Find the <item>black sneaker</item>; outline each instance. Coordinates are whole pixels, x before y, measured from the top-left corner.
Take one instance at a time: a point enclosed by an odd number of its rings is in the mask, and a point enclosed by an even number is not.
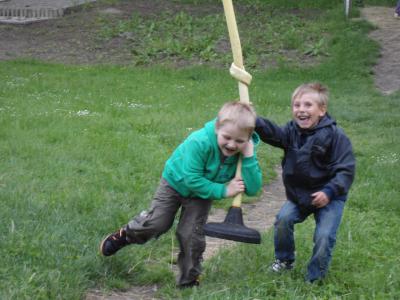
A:
[[[191,288],[197,286],[201,285],[200,284],[200,282],[199,278],[198,278],[193,281],[189,283],[183,284],[178,285],[179,289]]]
[[[270,268],[272,272],[281,273],[282,271],[289,270],[293,269],[294,265],[294,262],[288,261],[282,261],[278,259],[276,259],[272,264]]]
[[[119,250],[125,246],[129,244],[129,243],[126,238],[126,233],[125,231],[122,227],[120,230],[109,235],[103,239],[100,245],[100,251],[102,255],[106,256],[110,256],[114,254]]]

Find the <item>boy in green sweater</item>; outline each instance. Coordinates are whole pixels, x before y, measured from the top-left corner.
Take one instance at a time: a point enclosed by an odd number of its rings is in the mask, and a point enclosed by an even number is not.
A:
[[[176,233],[180,248],[178,259],[180,273],[177,283],[178,287],[190,287],[199,285],[199,276],[201,272],[202,255],[206,247],[203,227],[207,220],[212,201],[228,197],[233,197],[242,192],[250,196],[255,195],[260,189],[262,182],[262,176],[256,156],[255,147],[259,141],[258,135],[254,132],[256,117],[254,109],[248,104],[237,101],[225,103],[218,113],[217,118],[205,124],[203,128],[192,133],[178,146],[166,163],[163,171],[161,180],[154,196],[149,210],[141,213],[120,229],[106,237],[100,244],[100,252],[105,256],[110,256],[128,244],[143,244],[152,238],[156,238],[169,230],[180,207],[182,207]],[[237,163],[240,155],[242,155],[242,178],[235,178]]]

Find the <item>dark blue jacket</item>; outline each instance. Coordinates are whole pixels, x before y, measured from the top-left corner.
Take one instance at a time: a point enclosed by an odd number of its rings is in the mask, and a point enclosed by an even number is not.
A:
[[[350,187],[353,181],[355,172],[355,159],[353,154],[351,142],[341,128],[336,127],[336,123],[327,113],[314,128],[307,130],[303,130],[293,121],[288,122],[285,126],[281,127],[266,119],[258,117],[256,123],[256,131],[264,142],[284,150],[284,156],[282,162],[282,175],[287,197],[291,201],[297,203],[306,208],[313,208],[311,204],[312,199],[311,194],[318,191],[323,191],[331,199],[341,200],[345,201]]]

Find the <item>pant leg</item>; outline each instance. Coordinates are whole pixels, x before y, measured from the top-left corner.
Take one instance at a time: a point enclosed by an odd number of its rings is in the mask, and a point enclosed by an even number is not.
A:
[[[291,261],[291,262],[295,260],[295,253],[294,230],[294,224],[299,223],[304,221],[309,214],[305,213],[301,211],[298,205],[290,201],[286,201],[280,210],[276,217],[276,220],[274,224],[274,235],[275,257],[282,261]]]
[[[201,263],[203,259],[202,255],[205,250],[206,245],[203,227],[207,220],[212,201],[210,200],[191,198],[183,198],[180,218],[176,233],[180,248],[180,252],[178,256],[178,264],[180,271],[180,275],[178,279],[178,285],[182,285],[190,283],[197,279],[201,272]]]
[[[125,226],[128,241],[139,244],[143,244],[152,238],[156,238],[170,229],[173,224],[175,216],[181,204],[180,200],[181,196],[172,188],[168,184],[165,179],[161,179],[160,183],[153,198],[149,211],[145,211],[134,218]]]
[[[340,200],[332,200],[324,207],[317,210],[314,214],[316,225],[314,236],[314,247],[312,256],[308,265],[307,280],[314,281],[322,278],[326,275],[331,260],[332,254],[336,241],[336,236],[337,230],[340,224],[345,202]]]

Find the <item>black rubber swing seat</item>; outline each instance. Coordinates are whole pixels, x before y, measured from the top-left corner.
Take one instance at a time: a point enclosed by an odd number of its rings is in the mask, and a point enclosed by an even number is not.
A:
[[[222,223],[211,222],[204,225],[204,231],[205,235],[212,237],[247,243],[260,244],[261,242],[261,235],[257,230],[246,227],[243,222],[242,211],[240,207],[235,207],[231,206],[229,210],[225,219]]]

